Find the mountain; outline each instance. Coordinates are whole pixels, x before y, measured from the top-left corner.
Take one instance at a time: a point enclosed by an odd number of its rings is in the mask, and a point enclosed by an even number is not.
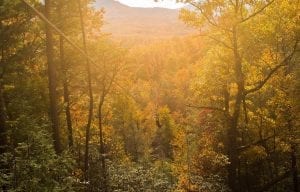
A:
[[[104,33],[105,32],[111,33],[113,37],[121,39],[133,39],[137,40],[146,39],[156,39],[169,38],[173,37],[182,36],[192,33],[193,30],[189,28],[182,22],[178,19],[179,15],[179,10],[174,9],[156,8],[144,8],[130,7],[113,0],[97,0],[95,6],[97,8],[104,8],[105,12],[104,19],[105,23],[103,29]]]

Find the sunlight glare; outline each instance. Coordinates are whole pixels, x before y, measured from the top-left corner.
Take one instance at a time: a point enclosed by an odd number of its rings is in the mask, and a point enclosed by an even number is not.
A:
[[[176,0],[164,0],[162,1],[160,0],[156,2],[153,0],[116,0],[118,1],[129,6],[134,7],[157,7],[173,9],[177,9],[182,7],[185,5],[182,3],[176,3]]]

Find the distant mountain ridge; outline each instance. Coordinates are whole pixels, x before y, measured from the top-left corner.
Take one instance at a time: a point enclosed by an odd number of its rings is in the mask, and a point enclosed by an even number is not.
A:
[[[96,0],[96,8],[104,8],[105,12],[104,19],[105,23],[103,29],[104,32],[110,33],[115,37],[123,39],[124,38],[129,38],[144,39],[168,38],[186,35],[194,31],[189,28],[182,22],[178,19],[179,15],[179,9],[152,8],[144,8],[130,7],[113,0]]]

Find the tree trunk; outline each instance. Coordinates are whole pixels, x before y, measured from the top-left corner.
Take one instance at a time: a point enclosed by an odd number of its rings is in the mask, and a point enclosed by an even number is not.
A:
[[[8,142],[7,139],[7,133],[6,126],[5,103],[3,93],[3,81],[4,71],[5,71],[3,66],[1,67],[0,82],[0,155],[4,153],[6,150]],[[1,58],[0,62],[2,63],[2,61],[4,58],[4,48],[2,47],[3,45],[4,37],[1,37]],[[3,25],[1,20],[0,22],[0,28],[1,32],[3,29]],[[1,0],[0,3],[1,7],[3,4],[3,3]]]
[[[291,158],[292,164],[291,171],[292,169],[293,182],[294,192],[299,192],[299,186],[298,175],[297,164],[296,149],[296,144],[292,144],[291,149]]]
[[[86,132],[85,149],[84,166],[85,180],[88,181],[89,179],[89,146],[90,134],[90,130],[93,114],[93,99],[92,82],[91,73],[90,64],[88,59],[86,59],[86,66],[87,76],[88,86],[89,102],[89,106],[88,121],[86,127]],[[80,19],[82,35],[83,45],[84,50],[87,55],[86,35],[85,32],[84,21],[83,17],[82,8],[80,0],[77,0],[78,5],[79,9]]]
[[[57,94],[56,90],[57,86],[56,71],[56,66],[54,60],[53,38],[52,33],[51,27],[48,25],[46,25],[46,52],[47,56],[48,72],[49,93],[50,103],[50,116],[53,133],[54,146],[55,150],[58,155],[62,150],[62,148],[60,140],[59,123],[58,110]],[[45,0],[45,15],[51,22],[51,11],[52,1],[50,0]]]
[[[63,79],[63,90],[64,94],[63,95],[64,99],[64,103],[67,126],[68,134],[68,139],[69,147],[72,148],[73,146],[74,141],[73,140],[73,132],[71,115],[70,106],[70,98],[68,81],[67,74],[67,69],[65,64],[64,51],[64,40],[62,36],[60,35],[59,39],[60,43],[60,62],[62,73]],[[60,20],[63,24],[64,19],[61,11],[62,4],[61,2],[58,8],[58,12]],[[62,27],[59,28],[63,31]]]
[[[231,188],[232,192],[236,192],[239,191],[238,186],[238,179],[237,175],[238,163],[239,159],[238,158],[238,148],[237,144],[238,130],[238,123],[240,114],[240,110],[241,106],[244,96],[244,78],[242,70],[242,66],[241,59],[239,54],[238,49],[237,30],[235,25],[232,31],[233,38],[233,42],[234,68],[235,76],[237,87],[237,93],[235,98],[235,102],[233,114],[231,118],[229,118],[228,142],[228,149],[229,147],[228,154],[230,163],[228,169],[228,179],[229,187]]]
[[[103,186],[102,190],[105,192],[109,191],[108,190],[107,185],[107,175],[106,170],[105,155],[105,151],[103,135],[103,124],[102,109],[105,97],[104,92],[100,98],[98,112],[99,116],[98,117],[99,128],[100,144],[100,148],[101,162],[102,174],[103,182]]]
[[[7,138],[6,121],[5,105],[4,101],[3,92],[2,79],[0,79],[0,154],[2,154],[6,152],[7,145],[8,143]]]

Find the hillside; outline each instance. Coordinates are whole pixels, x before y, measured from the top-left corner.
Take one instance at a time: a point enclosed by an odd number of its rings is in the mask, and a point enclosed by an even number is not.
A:
[[[189,34],[193,31],[184,25],[178,18],[179,14],[179,10],[172,9],[156,8],[142,8],[130,7],[113,0],[99,0],[95,2],[97,8],[104,8],[105,12],[104,18],[105,22],[103,29],[104,33],[105,32],[111,33],[115,38],[128,39],[158,39],[175,37]]]

